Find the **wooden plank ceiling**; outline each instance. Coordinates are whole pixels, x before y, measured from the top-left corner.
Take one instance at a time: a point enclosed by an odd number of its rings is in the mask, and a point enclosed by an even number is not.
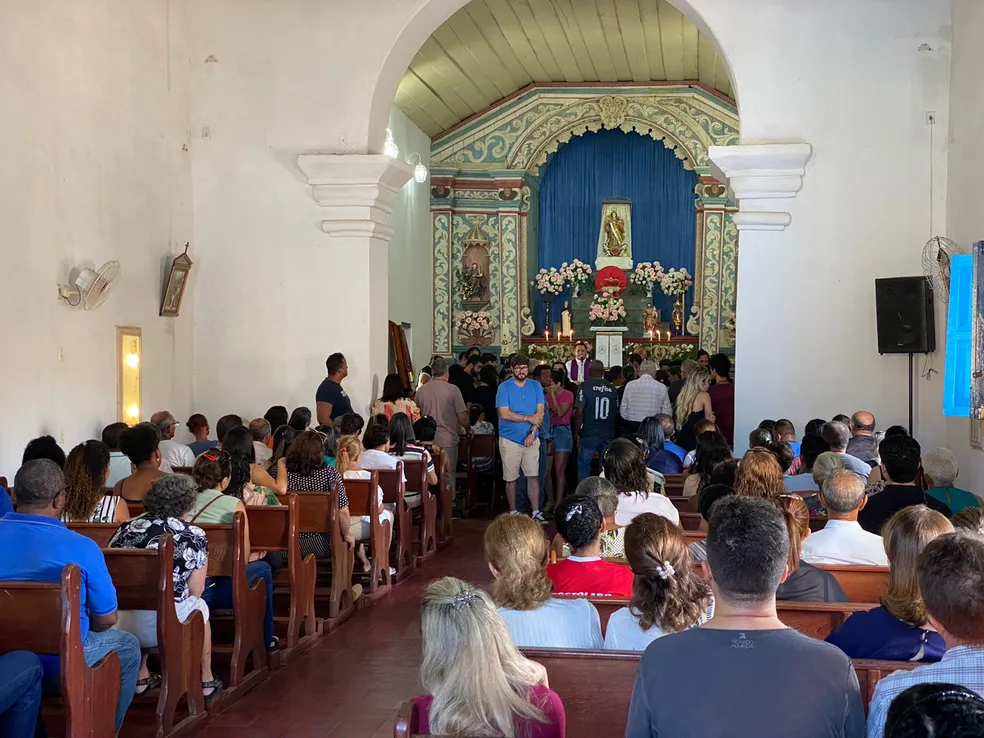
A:
[[[396,103],[424,132],[433,137],[531,83],[630,82],[698,80],[730,97],[732,90],[726,69],[707,38],[673,6],[663,0],[473,0],[434,32],[415,56],[397,92]]]

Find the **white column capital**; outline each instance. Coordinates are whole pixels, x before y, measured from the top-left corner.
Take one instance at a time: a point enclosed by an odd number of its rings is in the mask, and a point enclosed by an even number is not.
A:
[[[324,219],[321,223],[321,229],[331,237],[368,237],[389,241],[394,231],[387,222],[399,191],[413,175],[413,167],[402,160],[383,155],[300,154],[297,159],[297,165],[306,177],[314,199],[324,210]]]
[[[791,223],[791,214],[781,204],[773,201],[794,198],[802,187],[806,165],[812,154],[812,146],[806,143],[789,143],[785,144],[762,144],[709,147],[708,154],[712,164],[712,174],[722,181],[726,181],[740,210],[732,217],[738,230],[783,230]]]

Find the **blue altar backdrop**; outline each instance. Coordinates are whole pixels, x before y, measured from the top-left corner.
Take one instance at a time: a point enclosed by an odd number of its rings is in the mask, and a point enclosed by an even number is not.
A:
[[[634,264],[646,261],[659,261],[665,269],[685,267],[693,276],[695,269],[695,212],[697,176],[694,172],[685,170],[681,161],[661,143],[647,136],[613,129],[587,133],[568,142],[549,160],[542,175],[539,208],[538,268],[558,267],[577,258],[595,268],[602,201],[616,197],[632,200],[632,257]],[[673,303],[656,286],[653,303],[662,311],[662,320],[669,322]],[[541,296],[533,289],[533,315],[539,331],[543,331],[544,311]],[[559,322],[563,303],[570,298],[566,292],[552,302],[552,322]],[[692,287],[687,294],[687,319],[693,297]]]

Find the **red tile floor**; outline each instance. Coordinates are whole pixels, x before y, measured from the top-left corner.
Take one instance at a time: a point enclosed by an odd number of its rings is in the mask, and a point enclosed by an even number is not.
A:
[[[377,604],[353,616],[314,648],[275,673],[270,679],[226,711],[214,717],[199,735],[203,738],[381,738],[391,736],[396,709],[400,702],[420,694],[418,675],[420,660],[419,605],[422,591],[431,580],[449,574],[481,585],[491,584],[491,576],[483,560],[482,536],[488,520],[455,520],[453,544],[442,551]]]

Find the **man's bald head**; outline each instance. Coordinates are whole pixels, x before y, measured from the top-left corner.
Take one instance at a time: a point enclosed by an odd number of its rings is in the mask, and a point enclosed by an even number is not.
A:
[[[874,415],[867,411],[858,411],[853,414],[851,418],[851,430],[853,435],[871,435],[875,429],[876,425],[876,421]]]

